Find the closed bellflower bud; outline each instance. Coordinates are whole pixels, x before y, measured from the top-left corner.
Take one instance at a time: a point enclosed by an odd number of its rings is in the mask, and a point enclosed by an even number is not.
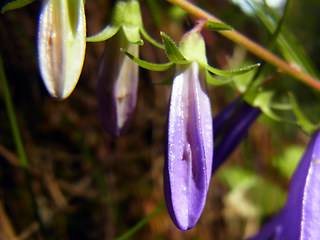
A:
[[[132,119],[136,103],[138,83],[138,65],[135,63],[128,57],[124,54],[120,52],[120,48],[124,48],[129,52],[136,56],[139,54],[139,45],[130,42],[126,39],[122,30],[120,30],[115,36],[107,41],[106,47],[100,67],[98,75],[99,80],[98,87],[98,99],[100,116],[104,127],[109,133],[115,137],[118,137],[124,134],[127,130]]]
[[[290,240],[308,240],[319,239],[320,233],[320,229],[319,225],[320,221],[320,159],[320,129],[313,136],[292,178],[288,195],[287,203],[280,213],[262,228],[259,233],[249,240],[265,240],[269,239]]]
[[[212,168],[213,146],[213,136],[212,119],[210,101],[206,91],[206,81],[204,69],[199,69],[198,63],[195,61],[191,63],[183,65],[177,65],[176,76],[173,81],[169,112],[168,123],[167,153],[164,170],[164,185],[165,197],[168,211],[175,225],[182,230],[188,230],[195,226],[200,217],[204,207],[211,176]]]
[[[67,98],[71,94],[77,83],[81,72],[84,60],[86,41],[86,26],[83,0],[44,0],[39,20],[38,43],[38,55],[40,72],[46,87],[49,92],[54,98],[61,99]]]
[[[219,138],[219,140],[215,147],[214,156],[213,169],[214,173],[218,168],[231,154],[246,135],[250,127],[257,118],[261,113],[260,108],[254,107],[245,102],[246,101],[239,102],[239,99],[237,99],[231,103],[217,115],[214,119],[214,130],[216,138]]]

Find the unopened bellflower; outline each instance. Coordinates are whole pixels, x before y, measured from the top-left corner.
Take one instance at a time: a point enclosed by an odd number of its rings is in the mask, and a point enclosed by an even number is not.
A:
[[[100,66],[98,76],[98,97],[99,111],[103,126],[109,133],[115,137],[120,137],[127,131],[133,116],[137,98],[139,66],[123,53],[120,51],[123,49],[130,52],[137,57],[139,56],[139,45],[144,44],[140,37],[140,32],[146,35],[143,29],[139,2],[135,0],[125,2],[123,1],[117,1],[114,10],[110,24],[98,34],[88,38],[88,41],[98,41],[107,40],[105,49]]]
[[[126,40],[126,39],[121,29],[120,32],[114,37],[108,40],[99,71],[98,95],[99,109],[100,115],[104,128],[113,136],[118,137],[124,134],[127,130],[131,122],[136,104],[138,83],[138,70],[139,66],[128,57],[119,51],[121,47],[125,48],[137,56],[139,52],[139,46]]]
[[[67,98],[71,94],[77,83],[81,72],[84,60],[86,43],[86,25],[83,0],[43,0],[43,4],[39,20],[38,43],[38,57],[41,76],[48,91],[54,98],[61,99]]]
[[[176,69],[176,75],[173,81],[169,110],[168,123],[167,153],[164,171],[164,185],[165,197],[169,214],[177,227],[183,230],[187,230],[193,228],[199,219],[204,208],[210,181],[212,168],[213,148],[213,134],[212,119],[210,101],[206,91],[206,72],[195,60],[190,63],[184,64],[177,64]],[[188,41],[190,37],[196,39],[196,43],[201,45],[204,50],[204,41],[199,33],[192,33],[189,35],[185,35],[182,41]],[[205,51],[199,54],[205,54]],[[192,46],[198,48],[197,46]]]
[[[216,138],[220,138],[215,147],[214,156],[213,169],[214,173],[218,168],[231,154],[246,135],[250,127],[257,118],[261,113],[260,108],[254,107],[248,104],[247,102],[237,99],[232,102],[217,115],[214,119],[214,131]]]
[[[320,233],[320,229],[319,225],[320,221],[320,159],[320,129],[314,133],[314,134],[292,178],[286,204],[279,214],[269,222],[253,237],[249,240],[265,240],[269,239],[284,240],[312,240],[319,239]]]

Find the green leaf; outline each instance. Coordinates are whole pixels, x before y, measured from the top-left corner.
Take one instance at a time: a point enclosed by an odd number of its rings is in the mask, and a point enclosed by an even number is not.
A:
[[[304,114],[298,105],[298,104],[295,99],[293,95],[294,94],[289,94],[290,101],[293,107],[293,111],[295,115],[297,118],[298,123],[304,131],[310,134],[314,132],[319,126],[314,125]]]
[[[241,74],[243,74],[255,69],[260,66],[260,63],[249,65],[249,66],[238,69],[228,70],[222,70],[215,68],[212,67],[206,64],[199,62],[199,64],[205,68],[205,69],[214,74],[221,76],[235,76]]]
[[[178,64],[186,64],[191,62],[187,60],[180,51],[179,49],[170,37],[163,32],[161,32],[162,40],[164,44],[165,49],[168,59],[172,62]]]
[[[218,78],[211,76],[213,75],[209,73],[211,72],[206,71],[206,80],[208,84],[217,86],[227,84],[234,80],[230,78],[228,79],[224,79],[217,77]]]
[[[303,71],[317,78],[318,78],[319,74],[316,69],[309,57],[305,52],[303,48],[285,26],[282,26],[282,29],[277,38],[277,45],[286,60],[298,65]],[[254,10],[257,16],[266,27],[271,34],[276,30],[277,22],[274,16],[276,15],[274,11],[272,16],[267,13],[271,11],[271,9],[265,7],[255,1],[248,0],[248,2]]]
[[[102,31],[97,34],[86,38],[86,41],[89,42],[99,42],[107,40],[112,37],[119,31],[120,27],[119,25],[117,26],[107,25]]]
[[[216,31],[232,30],[234,29],[230,26],[223,23],[218,22],[214,22],[209,20],[206,22],[206,26],[209,30]]]
[[[281,118],[274,113],[270,107],[270,105],[274,96],[274,92],[272,91],[264,91],[259,93],[255,96],[252,106],[259,107],[266,115],[272,119],[277,121],[281,121]]]
[[[140,32],[145,39],[150,43],[159,48],[165,50],[164,46],[160,43],[159,43],[155,40],[147,33],[143,27],[144,26],[140,27]]]
[[[126,50],[122,49],[120,50],[124,53],[131,59],[141,67],[152,71],[164,71],[170,68],[175,64],[171,62],[164,64],[160,64],[150,63],[140,59],[127,52]]]
[[[305,146],[299,145],[292,145],[287,147],[284,151],[282,155],[274,157],[272,160],[272,165],[276,168],[277,168],[280,173],[285,176],[289,179],[291,178],[305,150]]]
[[[1,10],[1,12],[2,14],[8,11],[13,10],[24,7],[25,6],[30,4],[35,1],[33,0],[16,0],[9,2],[6,4],[4,6]]]

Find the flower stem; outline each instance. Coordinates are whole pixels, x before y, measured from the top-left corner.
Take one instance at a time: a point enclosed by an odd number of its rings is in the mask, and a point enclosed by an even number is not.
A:
[[[246,48],[250,52],[264,60],[277,68],[282,72],[287,74],[301,81],[320,92],[320,81],[305,73],[296,67],[288,63],[264,48],[258,44],[249,39],[240,33],[234,30],[228,31],[217,31],[222,35],[234,42]],[[166,0],[175,5],[179,6],[191,14],[199,18],[205,18],[211,21],[222,23],[223,22],[211,14],[201,9],[189,2],[185,0]]]
[[[29,167],[27,156],[24,147],[22,139],[20,133],[11,97],[9,88],[7,82],[3,63],[1,53],[0,55],[0,85],[2,88],[4,100],[11,128],[12,133],[16,147],[19,158],[19,163],[21,168],[24,172],[27,186],[31,199],[32,204],[35,216],[38,220],[41,232],[45,237],[44,230],[44,225],[42,219],[38,210],[38,206],[33,188],[32,187],[31,177]]]

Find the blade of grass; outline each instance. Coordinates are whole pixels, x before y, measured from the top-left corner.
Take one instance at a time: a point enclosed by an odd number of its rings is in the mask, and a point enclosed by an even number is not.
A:
[[[165,205],[164,201],[160,202],[155,210],[148,215],[146,216],[142,219],[135,225],[130,229],[123,234],[114,240],[123,240],[127,239],[135,233],[150,221],[150,219],[151,219],[163,209]]]

